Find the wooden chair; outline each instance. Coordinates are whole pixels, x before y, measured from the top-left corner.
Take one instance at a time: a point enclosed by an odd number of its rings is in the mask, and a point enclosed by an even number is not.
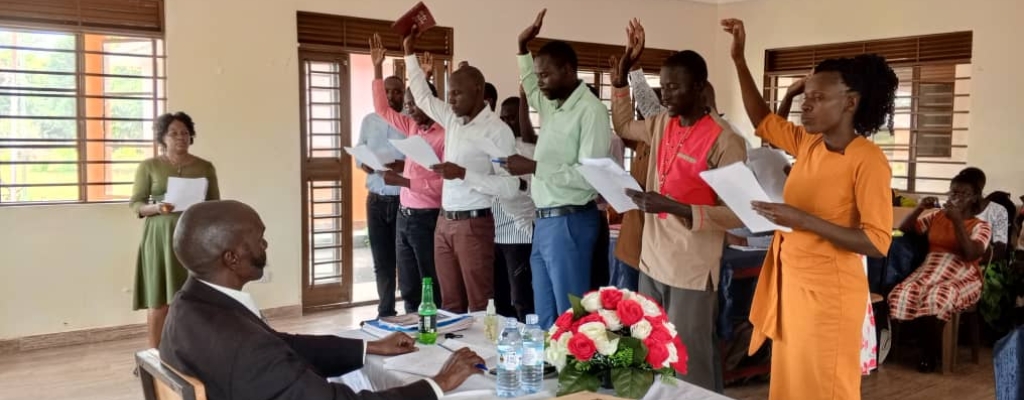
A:
[[[945,324],[942,334],[942,374],[949,374],[953,372],[957,363],[958,344],[961,316],[965,316],[965,324],[969,330],[972,363],[976,364],[980,363],[980,341],[981,318],[975,305],[961,313],[955,314],[950,321]]]
[[[136,362],[145,400],[207,400],[205,386],[196,378],[183,374],[162,362],[156,349],[150,349],[136,353]]]

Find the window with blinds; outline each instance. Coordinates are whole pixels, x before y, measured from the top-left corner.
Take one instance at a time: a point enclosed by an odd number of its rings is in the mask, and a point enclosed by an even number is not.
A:
[[[610,56],[620,57],[625,50],[624,46],[582,42],[565,41],[573,46],[577,54],[578,62],[578,76],[580,80],[596,89],[599,98],[609,110],[609,121],[611,112],[610,108],[612,88],[609,61]],[[673,50],[653,49],[647,48],[637,64],[644,69],[648,84],[653,88],[660,88],[660,77],[658,73],[664,60],[673,54]],[[539,38],[529,43],[529,50],[535,54],[544,45],[556,39]],[[530,112],[530,119],[538,135],[542,134],[539,113],[531,107]],[[633,149],[625,148],[624,167],[628,172],[633,156]]]
[[[65,202],[95,202],[122,201],[130,196],[136,166],[139,162],[156,154],[157,148],[153,140],[152,123],[155,117],[164,112],[165,94],[164,47],[162,37],[162,1],[65,0],[57,1],[11,1],[0,2],[0,205],[11,205]]]
[[[806,74],[818,63],[826,58],[849,57],[866,53],[874,53],[885,57],[899,78],[892,132],[884,129],[870,138],[886,152],[893,170],[892,187],[898,190],[922,194],[942,194],[948,192],[948,181],[965,166],[969,128],[972,32],[958,32],[944,34],[771,50],[766,51],[765,72],[765,96],[775,110],[791,84]],[[801,97],[795,98],[789,120],[799,123]]]

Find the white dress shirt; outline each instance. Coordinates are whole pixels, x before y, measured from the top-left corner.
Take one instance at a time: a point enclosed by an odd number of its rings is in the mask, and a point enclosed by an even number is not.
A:
[[[264,319],[259,309],[251,295],[245,292],[236,290],[211,283],[200,279],[199,281],[224,294],[243,305],[256,316],[261,319]],[[443,397],[444,394],[440,387],[431,379],[425,379],[431,386],[439,399]],[[366,351],[366,342],[363,340],[363,362],[365,365]]]
[[[493,198],[510,198],[519,194],[519,179],[493,163],[492,159],[516,154],[515,139],[511,130],[489,107],[485,107],[475,118],[467,122],[461,117],[456,116],[448,103],[432,95],[423,72],[415,55],[405,56],[406,69],[411,92],[418,107],[429,117],[446,129],[444,161],[454,163],[466,169],[465,179],[444,180],[442,192],[442,208],[446,211],[466,211],[492,208]],[[500,154],[488,154],[489,150]]]

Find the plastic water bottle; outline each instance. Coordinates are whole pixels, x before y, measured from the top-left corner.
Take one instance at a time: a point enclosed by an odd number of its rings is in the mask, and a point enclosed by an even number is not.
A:
[[[507,318],[499,339],[497,349],[499,358],[497,368],[497,386],[496,390],[498,397],[505,398],[509,398],[516,397],[519,393],[521,385],[520,373],[522,349],[522,338],[518,329],[518,321],[514,318]]]
[[[539,319],[537,315],[533,314],[526,315],[526,322],[523,339],[523,354],[521,366],[522,387],[525,394],[533,394],[539,392],[542,388],[543,384],[544,354],[544,332],[538,325]]]

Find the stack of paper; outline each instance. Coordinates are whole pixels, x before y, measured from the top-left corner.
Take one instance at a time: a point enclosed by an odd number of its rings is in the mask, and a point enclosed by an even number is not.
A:
[[[445,362],[450,358],[451,354],[463,348],[469,348],[484,360],[488,368],[496,367],[498,354],[495,345],[482,346],[474,345],[454,339],[448,339],[437,345],[417,345],[419,351],[389,358],[384,361],[384,369],[399,371],[417,375],[430,377],[437,375]]]
[[[376,337],[383,337],[395,332],[402,332],[411,335],[418,333],[418,316],[414,314],[407,314],[396,319],[386,320],[378,320],[368,321],[363,324],[361,329],[365,332]],[[440,309],[437,316],[437,331],[441,334],[459,331],[467,329],[471,327],[474,321],[472,316],[451,313]]]

